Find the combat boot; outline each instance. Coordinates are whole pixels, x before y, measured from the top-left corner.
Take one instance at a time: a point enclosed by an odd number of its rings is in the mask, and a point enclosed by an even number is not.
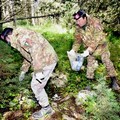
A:
[[[119,91],[120,89],[119,84],[118,86],[116,77],[110,77],[111,79],[111,86],[113,90]]]
[[[51,115],[55,112],[54,111],[51,107],[52,106],[48,106],[46,107],[40,108],[42,109],[32,114],[32,118],[35,120],[39,120],[41,118],[46,117],[46,115]]]

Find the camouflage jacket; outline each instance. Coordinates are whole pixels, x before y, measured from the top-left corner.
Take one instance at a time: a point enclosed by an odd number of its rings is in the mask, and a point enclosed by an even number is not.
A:
[[[32,65],[34,71],[38,71],[43,69],[42,68],[53,63],[57,62],[58,58],[57,59],[57,55],[55,51],[48,41],[41,35],[36,33],[33,31],[21,28],[16,28],[18,29],[13,30],[13,34],[10,37],[11,46],[19,51],[25,59],[24,58],[23,64],[21,68],[21,70],[27,72],[30,66]]]
[[[89,16],[87,18],[87,23],[85,27],[84,28],[80,28],[79,26],[76,27],[75,36],[75,40],[72,47],[74,51],[75,49],[76,53],[78,51],[81,44],[82,43],[84,44],[85,48],[89,47],[93,49],[92,50],[91,53],[94,54],[98,55],[102,53],[102,51],[103,53],[105,49],[107,49],[106,39],[106,35],[103,31],[103,28],[99,20],[95,18],[93,18]]]

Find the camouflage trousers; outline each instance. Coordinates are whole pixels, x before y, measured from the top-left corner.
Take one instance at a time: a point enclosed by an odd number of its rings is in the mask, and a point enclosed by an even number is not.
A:
[[[56,65],[56,63],[52,64],[43,68],[42,75],[43,73],[45,77],[43,77],[45,78],[41,80],[42,82],[41,83],[36,80],[35,73],[33,73],[33,75],[31,83],[31,87],[34,93],[36,98],[41,106],[41,107],[45,107],[45,106],[49,105],[49,103],[48,96],[44,88],[48,81]]]
[[[102,53],[101,56],[102,63],[105,65],[109,78],[110,77],[116,76],[116,72],[112,62],[110,59],[110,52],[108,51],[106,51]],[[90,54],[87,58],[87,71],[86,75],[88,79],[93,79],[94,77],[94,72],[96,69],[97,68],[96,63],[95,57],[91,55]]]

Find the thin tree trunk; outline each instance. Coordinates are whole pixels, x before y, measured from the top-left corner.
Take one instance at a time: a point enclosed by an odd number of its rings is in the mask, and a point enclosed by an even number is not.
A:
[[[34,4],[31,4],[31,15],[34,16],[35,16],[35,14],[39,7],[40,0],[34,0]],[[32,25],[35,25],[36,21],[35,23],[35,19],[32,19]]]
[[[12,8],[13,20],[13,26],[17,27],[16,26],[16,17],[14,13],[15,13],[15,0],[14,0],[12,1],[11,2]]]
[[[2,19],[2,6],[0,6],[0,18],[0,22]],[[0,31],[2,31],[2,25],[4,24],[0,24]],[[0,0],[0,5],[2,4],[2,1]]]

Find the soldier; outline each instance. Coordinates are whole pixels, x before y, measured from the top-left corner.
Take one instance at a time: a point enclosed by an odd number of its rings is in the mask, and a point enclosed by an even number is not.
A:
[[[96,62],[95,58],[96,56],[100,56],[102,61],[104,64],[107,70],[108,74],[111,79],[111,87],[115,90],[120,90],[120,88],[118,84],[117,83],[116,76],[116,72],[112,62],[110,59],[110,52],[109,52],[106,40],[106,35],[103,31],[103,28],[99,20],[88,15],[83,10],[79,10],[78,12],[73,14],[73,16],[76,21],[77,26],[76,27],[75,36],[75,40],[73,44],[72,49],[73,50],[76,52],[78,51],[81,44],[83,44],[86,49],[83,53],[82,55],[85,57],[87,57],[87,71],[86,75],[88,79],[93,80],[94,78],[94,72],[96,68]]]
[[[35,95],[35,96],[42,108],[37,112],[33,113],[32,116],[34,119],[38,119],[42,117],[47,114],[52,114],[54,111],[49,104],[48,97],[47,93],[46,93],[44,88],[48,81],[56,65],[58,60],[57,55],[53,48],[50,44],[42,35],[38,34],[33,31],[21,28],[18,28],[14,30],[11,28],[5,28],[1,34],[1,38],[9,44],[20,52],[24,58],[23,64],[21,68],[21,73],[19,77],[19,81],[21,81],[24,79],[25,73],[29,70],[30,66],[32,66],[34,71],[32,76],[31,87]]]

